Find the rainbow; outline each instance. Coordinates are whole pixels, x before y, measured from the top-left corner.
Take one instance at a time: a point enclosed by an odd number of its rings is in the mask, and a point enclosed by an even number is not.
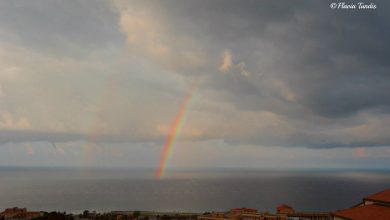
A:
[[[198,88],[197,83],[194,83],[192,87],[188,93],[184,98],[174,119],[171,124],[171,126],[163,147],[160,158],[160,162],[158,168],[156,172],[156,178],[159,179],[163,178],[166,171],[167,164],[168,164],[172,155],[173,149],[174,151],[175,144],[185,123],[190,109],[190,105],[196,93]]]

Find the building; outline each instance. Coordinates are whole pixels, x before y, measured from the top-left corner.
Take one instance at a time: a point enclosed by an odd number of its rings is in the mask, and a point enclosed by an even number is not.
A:
[[[277,208],[277,213],[282,214],[291,214],[295,212],[295,211],[292,207],[285,204],[281,204],[283,205],[279,205]]]
[[[383,191],[373,194],[364,198],[362,202],[348,209],[339,210],[334,213],[333,214],[335,220],[390,220],[390,188]]]
[[[251,214],[256,213],[257,213],[257,210],[256,209],[246,208],[235,208],[230,210],[230,215],[233,216],[240,216],[238,215],[253,213]]]
[[[27,209],[26,208],[22,208],[14,207],[12,208],[8,208],[4,210],[4,211],[0,213],[0,217],[5,220],[28,220],[41,216],[41,212],[31,211],[27,211]]]
[[[236,209],[232,209],[228,212],[213,212],[208,214],[200,215],[197,220],[286,220],[286,216],[283,215],[273,214],[266,212],[259,212],[255,209],[241,208],[234,208]]]
[[[292,207],[285,204],[282,204],[276,208],[277,214],[281,215],[285,215],[287,220],[332,220],[332,214],[329,212],[296,212]]]
[[[364,206],[365,205],[375,204],[379,205],[390,206],[390,188],[385,190],[384,191],[373,194],[364,198],[363,199]]]

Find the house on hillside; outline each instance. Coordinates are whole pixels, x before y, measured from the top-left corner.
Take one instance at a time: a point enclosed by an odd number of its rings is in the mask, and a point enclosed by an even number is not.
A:
[[[388,189],[371,195],[364,198],[362,202],[355,206],[351,208],[347,209],[339,210],[334,213],[334,220],[390,220],[390,187]]]
[[[29,211],[25,208],[22,208],[14,207],[12,208],[8,208],[4,210],[4,211],[0,213],[0,218],[6,220],[29,220],[38,217],[42,215],[41,212],[33,211]]]

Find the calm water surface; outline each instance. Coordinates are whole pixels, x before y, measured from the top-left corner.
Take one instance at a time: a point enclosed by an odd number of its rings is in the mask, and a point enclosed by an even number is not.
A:
[[[27,207],[32,210],[53,210],[79,212],[86,209],[99,211],[126,210],[184,211],[201,212],[215,210],[227,210],[234,207],[250,207],[274,212],[276,205],[283,203],[288,204],[299,210],[316,210],[329,211],[349,207],[360,202],[362,197],[384,189],[390,187],[390,171],[379,172],[359,171],[288,171],[244,171],[186,172],[178,172],[160,181],[154,179],[152,173],[145,171],[111,170],[42,169],[0,168],[0,209],[16,206]]]

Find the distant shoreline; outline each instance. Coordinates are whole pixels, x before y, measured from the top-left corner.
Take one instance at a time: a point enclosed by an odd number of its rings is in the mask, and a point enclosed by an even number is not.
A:
[[[390,168],[236,168],[238,167],[231,168],[228,167],[224,168],[216,168],[194,169],[175,169],[167,170],[167,172],[201,172],[205,173],[222,172],[390,172]],[[155,172],[156,169],[152,168],[145,168],[115,167],[93,167],[71,166],[0,166],[0,170],[63,170],[100,171],[128,171],[151,172]]]

